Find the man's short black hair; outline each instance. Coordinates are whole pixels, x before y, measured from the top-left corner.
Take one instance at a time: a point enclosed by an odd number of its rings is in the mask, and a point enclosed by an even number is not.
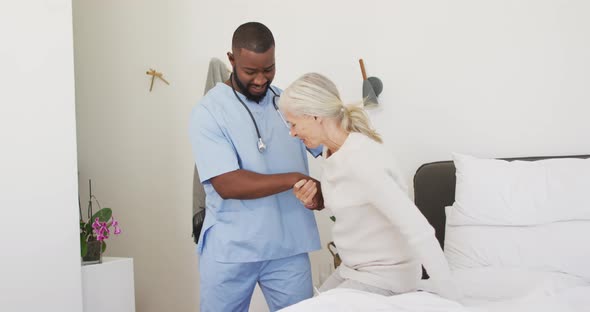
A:
[[[275,45],[274,38],[270,29],[261,23],[257,22],[249,22],[239,26],[234,32],[232,40],[232,48],[234,53],[239,52],[240,49],[244,48],[244,49],[258,53],[263,53],[267,51]]]

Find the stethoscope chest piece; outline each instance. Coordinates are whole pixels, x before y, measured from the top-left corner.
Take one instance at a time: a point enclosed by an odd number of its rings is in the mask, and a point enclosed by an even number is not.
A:
[[[258,144],[257,144],[259,152],[263,153],[266,149],[266,145],[265,144],[262,140],[262,138],[258,138]]]

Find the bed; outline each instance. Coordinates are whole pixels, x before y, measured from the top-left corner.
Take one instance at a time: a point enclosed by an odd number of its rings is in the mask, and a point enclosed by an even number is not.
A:
[[[585,241],[590,235],[590,161],[590,155],[488,159],[454,153],[452,161],[441,161],[421,165],[414,177],[414,194],[416,205],[435,229],[437,238],[443,248],[453,274],[453,278],[465,295],[459,302],[451,301],[425,291],[418,291],[390,297],[385,297],[350,289],[334,289],[282,310],[286,312],[311,311],[448,311],[488,312],[499,311],[590,311],[590,245]]]

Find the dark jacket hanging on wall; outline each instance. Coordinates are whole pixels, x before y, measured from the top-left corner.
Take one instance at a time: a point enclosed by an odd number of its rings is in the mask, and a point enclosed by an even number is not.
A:
[[[197,244],[205,217],[206,208],[205,193],[203,186],[200,182],[198,171],[195,165],[194,169],[193,182],[193,225],[192,234],[195,242]],[[219,82],[223,82],[229,79],[230,71],[224,63],[219,58],[212,58],[209,63],[209,66],[206,81],[204,93],[205,94]]]

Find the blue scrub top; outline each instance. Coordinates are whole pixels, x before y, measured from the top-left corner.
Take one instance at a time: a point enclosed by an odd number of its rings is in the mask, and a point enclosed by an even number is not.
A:
[[[190,122],[190,135],[195,161],[206,195],[206,216],[199,240],[198,251],[202,252],[204,244],[207,244],[207,250],[213,252],[217,261],[224,262],[252,262],[276,259],[320,249],[320,241],[313,211],[306,209],[290,190],[270,196],[250,200],[222,199],[210,183],[210,178],[239,169],[247,170],[262,174],[298,172],[308,175],[307,151],[300,140],[289,135],[289,130],[273,105],[274,94],[269,90],[264,98],[258,103],[247,100],[241,93],[237,94],[249,108],[257,123],[263,140],[266,145],[266,151],[260,153],[257,147],[258,139],[254,125],[247,111],[238,100],[230,87],[224,83],[219,83],[211,89],[193,109]],[[273,87],[276,93],[281,91]]]

